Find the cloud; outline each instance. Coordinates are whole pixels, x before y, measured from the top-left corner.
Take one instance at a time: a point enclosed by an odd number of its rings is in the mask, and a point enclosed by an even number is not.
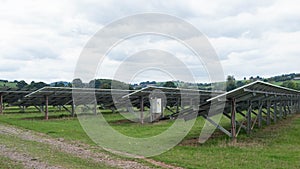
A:
[[[81,1],[73,1],[65,0],[57,2],[49,1],[1,1],[0,12],[0,60],[0,77],[11,80],[20,79],[51,82],[57,80],[71,80],[74,75],[75,66],[82,50],[88,41],[95,33],[106,25],[120,18],[138,13],[151,12],[165,13],[184,19],[205,34],[217,52],[225,74],[232,74],[239,78],[258,75],[266,76],[299,71],[298,64],[300,60],[298,47],[300,42],[300,14],[297,2],[289,0],[251,1],[222,0],[212,1],[198,0],[182,1],[178,0],[174,1],[126,1],[105,0],[100,2],[95,0]],[[190,67],[196,75],[199,80],[205,80],[204,68],[187,49],[173,39],[166,37],[145,36],[132,38],[119,44],[109,55],[106,61],[107,65],[102,75],[107,78],[112,77],[113,69],[117,67],[125,57],[146,49],[160,49],[170,52]],[[185,31],[185,27],[177,27],[171,22],[166,22],[161,18],[151,18],[157,20],[162,20],[156,25],[151,25],[151,19],[144,19],[133,21],[140,24],[142,28],[156,26],[157,30],[171,30],[179,34]],[[131,32],[137,28],[128,26],[125,22],[110,33],[106,34],[107,42],[113,42],[118,39],[118,32]],[[158,76],[149,74],[139,79],[149,80]],[[194,34],[190,34],[184,39],[192,41]],[[98,44],[101,49],[106,44]]]

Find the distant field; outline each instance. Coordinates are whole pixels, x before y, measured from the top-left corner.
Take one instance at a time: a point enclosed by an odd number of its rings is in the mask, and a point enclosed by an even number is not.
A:
[[[281,86],[284,82],[272,82],[273,84]],[[293,81],[299,84],[300,84],[300,80],[291,80]]]
[[[5,87],[16,88],[16,83],[10,82],[0,82],[0,87]]]
[[[262,130],[256,131],[249,137],[243,133],[239,136],[237,145],[233,147],[230,143],[230,138],[217,131],[214,137],[201,146],[197,141],[204,122],[202,118],[198,118],[195,125],[181,144],[175,147],[167,152],[152,158],[157,161],[161,161],[165,163],[186,168],[250,168],[288,168],[292,169],[300,168],[300,115],[295,115],[270,126],[266,127]],[[79,141],[91,145],[95,145],[86,135],[76,118],[69,117],[67,112],[61,112],[51,107],[50,121],[43,121],[43,114],[34,112],[33,107],[27,110],[28,113],[18,113],[17,108],[10,111],[6,110],[7,114],[0,116],[0,122],[13,125],[43,133],[55,138],[63,138],[72,141]],[[166,130],[171,125],[173,121],[165,121],[153,124],[145,124],[143,125],[136,123],[121,122],[124,118],[119,114],[113,114],[108,110],[103,112],[106,119],[116,130],[129,136],[141,138],[157,134]],[[229,121],[223,118],[222,125],[226,125]],[[34,113],[29,113],[31,111]]]

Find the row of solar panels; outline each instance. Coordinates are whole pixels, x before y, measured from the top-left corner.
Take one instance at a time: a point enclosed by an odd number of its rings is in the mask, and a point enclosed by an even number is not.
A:
[[[48,97],[48,105],[54,105],[52,106],[63,105],[67,105],[72,104],[75,99],[77,104],[92,102],[96,100],[98,105],[105,105],[106,107],[113,106],[113,103],[120,102],[128,102],[128,98],[133,106],[140,106],[140,100],[143,99],[146,106],[149,101],[149,95],[160,97],[165,97],[169,106],[178,102],[178,98],[190,98],[194,96],[199,96],[202,102],[214,96],[221,94],[222,92],[209,91],[189,89],[180,89],[160,87],[147,87],[140,90],[130,90],[108,89],[77,88],[57,87],[45,87],[35,91],[25,90],[16,90],[9,88],[4,89],[0,89],[0,93],[3,97],[3,102],[8,104],[22,106],[45,105],[45,97]]]
[[[300,93],[299,91],[278,86],[265,82],[257,81],[228,92],[210,91],[191,89],[181,89],[158,87],[147,87],[140,90],[135,90],[102,89],[80,88],[52,87],[45,87],[35,91],[25,90],[17,90],[8,88],[4,89],[0,89],[0,93],[3,97],[3,102],[13,105],[24,106],[45,105],[45,97],[48,97],[48,104],[53,106],[62,105],[71,105],[75,99],[76,104],[86,103],[91,102],[91,103],[96,101],[98,105],[102,105],[105,107],[111,107],[115,106],[114,103],[126,104],[130,103],[132,106],[139,107],[142,99],[145,106],[150,106],[149,99],[151,97],[160,97],[165,98],[167,106],[173,106],[183,102],[183,101],[188,102],[194,99],[200,107],[200,111],[203,110],[207,111],[210,107],[211,103],[218,104],[228,100],[234,99],[238,102],[250,100],[259,100],[272,97],[274,99],[299,99]]]

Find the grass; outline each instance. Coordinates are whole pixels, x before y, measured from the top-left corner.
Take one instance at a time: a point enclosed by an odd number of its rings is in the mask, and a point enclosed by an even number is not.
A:
[[[16,87],[17,84],[13,82],[0,82],[0,87],[7,87],[12,88],[16,88],[17,86]]]
[[[22,169],[23,167],[20,163],[13,161],[10,159],[6,157],[0,156],[0,164],[1,168],[6,169]]]
[[[6,135],[2,135],[0,138],[0,142],[8,147],[16,149],[19,152],[28,154],[32,157],[39,157],[37,158],[43,161],[47,161],[48,163],[49,164],[57,166],[61,166],[65,168],[79,168],[77,169],[86,168],[112,168],[103,164],[94,162],[94,161],[89,160],[85,160],[77,157],[71,156],[70,154],[64,153],[54,148],[52,148],[48,145],[47,145],[33,141],[29,141],[23,140],[17,137]]]
[[[181,144],[162,154],[151,158],[156,160],[186,168],[292,168],[300,168],[300,119],[298,115],[297,118],[288,117],[288,119],[256,131],[249,137],[242,133],[239,136],[237,146],[232,146],[228,137],[217,131],[213,139],[209,139],[204,145],[196,143],[204,122],[201,118],[198,118],[192,129]],[[42,120],[44,115],[40,113],[10,113],[0,116],[0,122],[10,124],[24,128],[47,134],[56,138],[61,137],[67,140],[80,141],[88,144],[95,145],[85,133],[81,127],[77,119],[69,117],[67,112],[59,112],[53,108],[49,121]],[[165,121],[157,123],[141,125],[137,123],[132,123],[124,120],[120,114],[113,114],[108,111],[104,111],[104,116],[109,123],[118,131],[132,137],[147,137],[155,135],[166,130],[174,122],[170,121]],[[229,120],[225,118],[221,120],[222,125],[228,125]]]

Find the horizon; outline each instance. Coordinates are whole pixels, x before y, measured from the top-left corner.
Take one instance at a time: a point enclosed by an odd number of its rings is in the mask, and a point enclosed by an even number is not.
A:
[[[60,2],[45,1],[41,2],[31,1],[3,1],[0,8],[2,12],[0,14],[1,20],[0,45],[1,49],[0,56],[0,79],[13,80],[25,80],[28,84],[32,81],[40,81],[48,83],[62,81],[70,81],[74,80],[77,62],[87,43],[97,32],[111,23],[127,16],[143,13],[159,13],[171,15],[183,20],[195,27],[201,32],[215,51],[224,74],[224,80],[228,75],[232,75],[237,79],[249,78],[253,76],[268,77],[279,75],[299,72],[300,52],[298,48],[300,44],[300,26],[298,20],[300,14],[295,1],[272,0],[267,2],[255,1],[246,2],[226,1],[211,2],[201,1],[177,1],[153,2],[143,1],[119,2],[115,1],[97,2]],[[210,83],[211,76],[207,71],[207,64],[201,60],[197,62],[190,51],[176,40],[157,34],[148,34],[143,36],[135,36],[129,39],[125,39],[106,54],[102,64],[94,74],[95,78],[108,79],[114,79],[118,67],[123,63],[136,65],[149,62],[161,64],[161,60],[144,55],[140,58],[126,60],[130,56],[147,49],[157,49],[167,52],[180,61],[191,71],[195,83]],[[170,81],[174,80],[185,81],[185,73],[173,63],[170,68],[174,73],[163,72],[160,74],[152,70],[148,70],[136,76],[128,82],[136,83],[147,81]],[[166,29],[165,21],[156,26]],[[141,21],[142,28],[148,26]],[[171,59],[166,59],[165,66]],[[122,27],[115,30],[124,31]],[[178,75],[176,79],[170,75]],[[108,38],[115,38],[110,34]],[[178,28],[177,32],[183,31]],[[127,74],[133,73],[128,70]]]
[[[225,77],[229,76],[233,76],[234,77],[236,81],[242,81],[246,78],[246,80],[250,80],[251,77],[256,78],[258,76],[263,79],[267,79],[272,78],[278,76],[294,74],[299,75],[300,73],[296,72],[292,72],[290,73],[285,73],[272,76],[268,77],[264,77],[257,75],[246,77],[240,78],[237,78],[233,75],[228,75]],[[145,82],[151,82],[155,81],[157,83],[163,83],[168,81],[177,82],[189,83],[193,83],[194,82],[190,82],[178,80],[163,80],[159,81],[155,80],[144,80],[146,81],[142,81],[134,83],[129,83],[130,85],[139,84]],[[27,81],[23,80],[28,84],[29,84],[33,81],[37,83],[39,82],[43,82],[47,84],[51,84],[59,82],[63,82],[72,83],[72,80],[77,79],[76,77],[70,81],[64,80],[48,82],[44,81],[38,81],[30,80],[32,81]],[[227,82],[225,81],[219,81],[217,82],[195,82],[198,84],[203,84],[218,83]],[[109,80],[115,80],[120,81],[116,79],[102,78],[96,78],[98,81],[98,79]],[[17,79],[13,80],[5,79],[0,79],[1,80],[8,80],[8,82],[13,82]],[[96,79],[92,79],[89,81],[83,81],[83,83],[88,83],[93,80],[95,80]],[[21,81],[22,79],[21,80],[17,80],[17,81]],[[120,82],[122,82],[121,80]]]

